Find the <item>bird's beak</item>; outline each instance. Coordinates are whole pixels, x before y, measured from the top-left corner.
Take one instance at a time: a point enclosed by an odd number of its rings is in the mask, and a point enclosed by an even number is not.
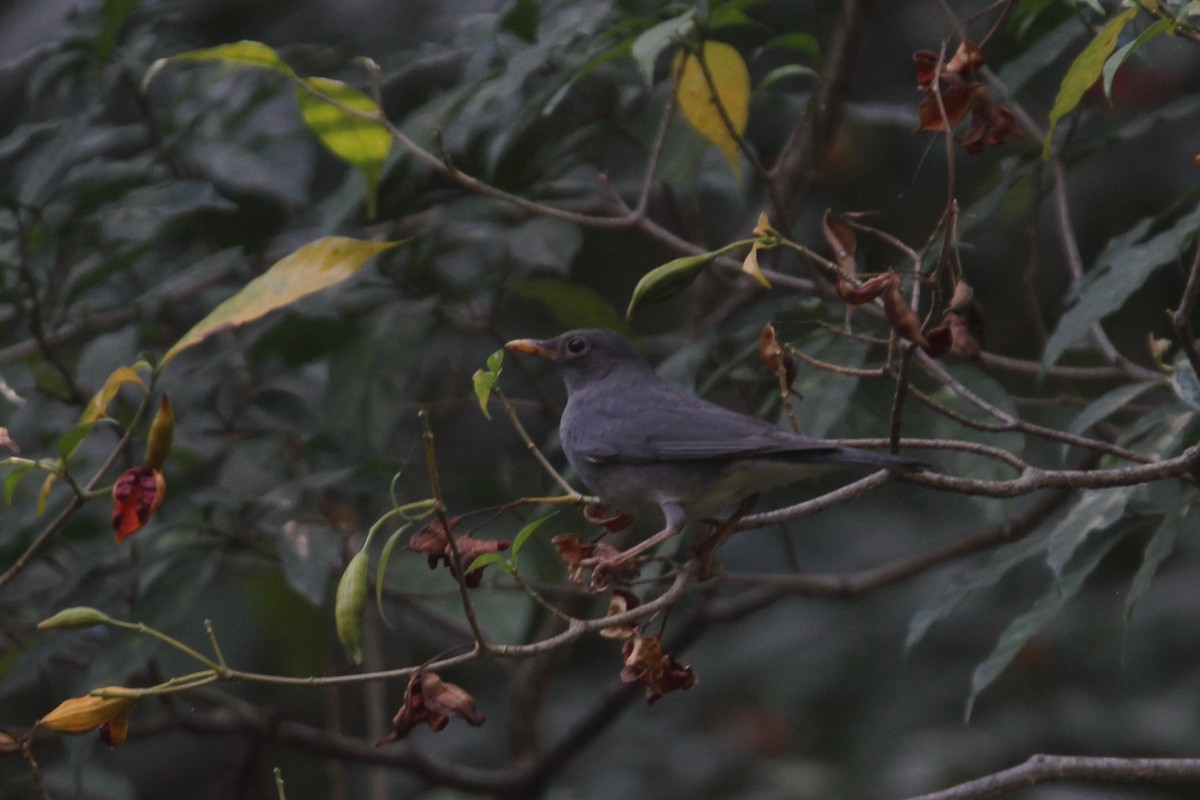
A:
[[[537,356],[549,360],[555,360],[556,356],[556,350],[548,346],[546,341],[542,340],[526,339],[517,339],[508,342],[504,345],[505,349],[511,350]]]

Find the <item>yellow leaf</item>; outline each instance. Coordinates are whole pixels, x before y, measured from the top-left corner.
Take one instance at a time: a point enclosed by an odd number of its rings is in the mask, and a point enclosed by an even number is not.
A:
[[[99,391],[92,397],[80,418],[79,423],[92,422],[106,415],[108,403],[114,398],[121,387],[130,383],[138,385],[144,390],[145,384],[137,373],[134,367],[122,366],[113,371],[108,377]]]
[[[328,98],[347,108],[375,115],[380,111],[374,100],[364,93],[340,81],[318,77],[311,77],[303,80],[305,85],[297,88],[297,102],[305,122],[333,154],[360,170],[366,180],[368,191],[368,215],[374,217],[378,187],[384,165],[392,144],[392,137],[381,123],[360,118],[323,98]]]
[[[144,91],[152,79],[168,64],[187,61],[218,61],[236,65],[269,69],[293,77],[294,73],[271,47],[255,41],[245,40],[210,48],[186,52],[167,58],[161,58],[154,62],[143,77],[142,90]]]
[[[105,722],[126,716],[136,703],[138,699],[129,696],[111,697],[102,697],[91,694],[80,697],[72,698],[64,701],[48,714],[39,720],[37,724],[41,727],[62,733],[75,734],[85,733],[98,727]],[[106,687],[96,691],[122,690],[121,687]]]
[[[728,162],[736,178],[740,179],[740,151],[738,140],[744,132],[748,121],[750,88],[749,74],[744,61],[736,49],[724,43],[708,41],[703,43],[701,53],[704,65],[693,54],[682,51],[676,55],[673,65],[673,74],[677,76],[676,99],[686,119],[703,136],[720,150]]]
[[[266,272],[249,282],[242,290],[219,305],[172,346],[162,358],[163,365],[180,352],[199,343],[217,331],[237,327],[259,318],[272,311],[286,306],[312,293],[335,285],[352,276],[373,256],[397,246],[403,242],[372,242],[343,237],[326,237],[307,244],[274,264]]]
[[[753,277],[766,288],[770,288],[771,284],[763,273],[759,265],[758,260],[757,253],[762,245],[756,241],[751,247],[750,251],[743,262],[742,269],[743,272]]]

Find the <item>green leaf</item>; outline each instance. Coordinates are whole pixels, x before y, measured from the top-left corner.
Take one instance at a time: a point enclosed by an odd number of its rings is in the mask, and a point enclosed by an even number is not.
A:
[[[1137,14],[1137,7],[1131,7],[1119,14],[1107,23],[1076,58],[1065,75],[1050,113],[1047,131],[1043,145],[1042,159],[1049,159],[1055,125],[1060,118],[1074,110],[1087,90],[1099,79],[1105,62],[1114,49],[1118,38],[1125,25]]]
[[[500,20],[501,26],[527,42],[533,43],[537,41],[540,16],[540,11],[536,0],[516,0],[511,8]]]
[[[238,42],[221,45],[216,47],[190,51],[155,61],[146,72],[142,82],[143,92],[160,70],[170,63],[197,61],[217,61],[236,65],[269,69],[294,78],[295,74],[289,65],[269,46],[255,41],[243,40]]]
[[[935,623],[951,615],[972,595],[978,591],[994,585],[1014,567],[1045,550],[1046,536],[1037,534],[997,549],[983,567],[956,576],[935,606],[920,611],[912,617],[905,643],[906,650],[913,648]]]
[[[1177,396],[1185,403],[1194,409],[1200,409],[1200,380],[1185,353],[1181,349],[1174,359],[1173,365],[1174,369],[1171,378],[1172,388]]]
[[[335,622],[338,635],[348,658],[353,665],[360,665],[363,660],[363,613],[365,605],[368,582],[369,559],[366,551],[360,551],[351,560],[342,575],[337,588],[335,603]]]
[[[1138,487],[1130,486],[1085,491],[1075,503],[1062,521],[1056,525],[1048,544],[1047,562],[1057,575],[1061,575],[1065,566],[1071,559],[1077,549],[1090,534],[1104,531],[1121,518]]]
[[[75,450],[101,420],[93,420],[79,424],[65,433],[59,440],[58,445],[59,458],[63,464],[69,461]]]
[[[1052,29],[1044,33],[1022,53],[1001,67],[998,74],[1001,82],[1006,86],[1008,95],[1013,96],[1029,81],[1042,74],[1048,68],[1060,59],[1063,53],[1073,46],[1075,40],[1087,32],[1087,28],[1079,23],[1079,19],[1073,15],[1068,15],[1065,20],[1059,23]],[[1053,0],[1056,4],[1060,0]]]
[[[22,464],[12,469],[5,478],[4,490],[5,504],[11,507],[16,488],[19,482],[34,466],[33,464]]]
[[[1104,95],[1111,102],[1112,98],[1111,91],[1112,83],[1116,72],[1125,61],[1139,48],[1148,41],[1167,29],[1172,22],[1165,18],[1157,21],[1143,31],[1137,38],[1118,49],[1105,61],[1102,71]]]
[[[496,351],[486,359],[486,365],[488,370],[495,374],[499,375],[501,371],[505,352],[503,348]]]
[[[1141,382],[1118,387],[1088,404],[1071,422],[1067,429],[1068,433],[1079,435],[1086,433],[1093,426],[1123,408],[1148,390],[1163,385],[1159,382]],[[1063,455],[1072,447],[1068,444],[1063,444]]]
[[[564,328],[604,328],[617,331],[628,337],[633,336],[633,328],[596,290],[581,284],[553,278],[542,278],[525,281],[514,290],[518,296],[538,302],[544,305]]]
[[[671,44],[688,36],[693,30],[696,24],[695,11],[690,10],[679,16],[665,21],[648,29],[633,42],[631,52],[647,86],[652,86],[654,81],[654,69],[660,53]]]
[[[464,576],[490,565],[495,565],[506,572],[512,573],[512,567],[506,558],[495,552],[488,552],[480,555],[474,559],[464,572]]]
[[[514,563],[518,554],[525,543],[537,530],[541,525],[555,515],[553,513],[545,517],[533,521],[524,526],[517,534],[513,540],[509,560]]]
[[[652,270],[644,275],[635,286],[626,314],[626,319],[631,319],[634,312],[637,307],[662,301],[680,292],[692,283],[702,270],[711,264],[718,254],[715,250],[703,253],[675,259]]]
[[[491,420],[488,404],[491,392],[495,389],[498,381],[498,376],[495,372],[479,369],[472,376],[474,390],[480,406],[481,411],[486,418]]]
[[[1111,536],[1091,552],[1087,558],[1063,574],[1034,604],[1028,611],[1013,620],[999,638],[991,654],[977,666],[973,673],[970,693],[965,710],[965,718],[969,721],[976,700],[981,692],[991,684],[1006,668],[1030,639],[1055,617],[1070,599],[1076,595],[1087,578],[1121,537]]]
[[[758,86],[758,90],[764,90],[774,83],[782,79],[793,77],[818,78],[818,73],[813,69],[806,66],[795,64],[789,64],[774,69],[765,76],[760,82]]]
[[[1153,272],[1164,264],[1173,263],[1187,243],[1195,237],[1200,223],[1200,205],[1178,220],[1172,227],[1141,241],[1154,224],[1154,219],[1143,219],[1128,231],[1111,239],[1086,276],[1077,301],[1063,314],[1045,347],[1042,363],[1047,367],[1055,363],[1067,348],[1085,337],[1092,326],[1109,314],[1119,309],[1133,292],[1142,287]]]
[[[371,242],[342,237],[326,237],[307,244],[274,264],[264,273],[251,281],[239,292],[219,305],[172,346],[159,363],[164,365],[177,354],[201,342],[216,332],[237,327],[261,317],[269,312],[286,306],[310,294],[337,284],[354,275],[372,257],[404,242]]]
[[[1106,529],[1119,520],[1140,486],[1139,485],[1085,491],[1066,516],[1056,527],[1048,543],[1047,564],[1059,575],[1077,549],[1092,533]],[[1166,456],[1174,452],[1195,421],[1195,414],[1189,413],[1172,413],[1159,428],[1153,439],[1141,443],[1141,450],[1148,455]],[[1126,429],[1126,435],[1132,431],[1133,427]]]
[[[383,589],[385,584],[384,577],[393,550],[400,538],[416,520],[410,520],[395,530],[389,537],[381,551],[376,571],[375,590],[377,608],[382,619],[388,624],[383,605]]]
[[[1143,552],[1142,561],[1132,580],[1125,604],[1125,617],[1127,624],[1132,618],[1137,604],[1148,590],[1159,566],[1173,551],[1182,529],[1195,501],[1195,491],[1188,491],[1188,501],[1177,503],[1166,512],[1158,528]]]
[[[368,192],[368,216],[375,217],[378,189],[383,169],[393,141],[392,136],[381,122],[364,119],[351,113],[330,100],[347,108],[373,115],[380,115],[380,109],[373,99],[361,91],[340,81],[318,77],[306,78],[297,89],[296,98],[304,121],[333,154],[358,169],[365,176]]]

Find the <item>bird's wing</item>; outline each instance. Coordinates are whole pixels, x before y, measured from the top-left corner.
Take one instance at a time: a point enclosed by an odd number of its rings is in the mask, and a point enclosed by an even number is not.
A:
[[[585,405],[586,410],[579,422],[587,432],[578,440],[577,452],[592,463],[643,463],[670,460],[693,460],[773,454],[836,454],[843,449],[836,445],[785,431],[765,421],[726,409],[668,384],[656,382],[654,386],[642,386],[632,393],[609,393],[589,398]]]

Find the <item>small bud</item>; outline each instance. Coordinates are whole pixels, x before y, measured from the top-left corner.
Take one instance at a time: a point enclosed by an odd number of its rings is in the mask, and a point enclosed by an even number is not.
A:
[[[171,450],[175,423],[174,414],[168,398],[165,394],[161,398],[158,410],[149,430],[145,459],[145,464],[154,470],[161,470]]]
[[[98,728],[106,722],[120,718],[126,718],[137,702],[137,697],[117,696],[103,697],[92,693],[81,697],[71,698],[62,702],[53,710],[37,722],[38,726],[61,733],[82,734]],[[128,691],[120,687],[105,687],[97,692],[116,691]]]
[[[96,609],[89,607],[72,607],[63,610],[38,623],[37,630],[65,630],[112,624],[115,620]]]
[[[338,635],[348,658],[355,665],[360,665],[363,660],[363,614],[366,602],[368,586],[369,559],[365,551],[360,551],[349,562],[338,584],[335,602],[335,622]]]

